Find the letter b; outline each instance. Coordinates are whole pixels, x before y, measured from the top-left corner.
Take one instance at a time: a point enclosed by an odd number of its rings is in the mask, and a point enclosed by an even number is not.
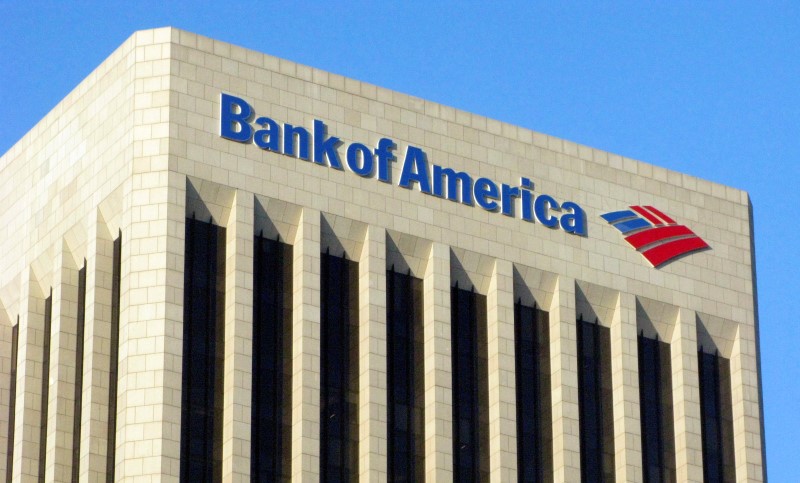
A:
[[[254,131],[248,122],[253,114],[253,109],[247,102],[240,98],[228,94],[222,93],[221,98],[220,129],[220,136],[224,138],[243,143],[249,142]]]

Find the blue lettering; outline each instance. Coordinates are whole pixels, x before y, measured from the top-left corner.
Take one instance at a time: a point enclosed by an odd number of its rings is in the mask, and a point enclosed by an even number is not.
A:
[[[280,152],[279,142],[280,136],[280,128],[277,122],[267,117],[260,117],[256,120],[256,124],[260,125],[266,129],[256,131],[254,135],[254,141],[256,145],[263,149],[278,152]]]
[[[373,169],[373,160],[372,151],[365,145],[358,143],[352,143],[347,150],[347,159],[348,167],[356,174],[363,177],[368,177],[372,175]],[[361,154],[361,164],[359,167],[359,151]]]
[[[284,155],[295,156],[295,139],[296,137],[300,145],[299,150],[299,158],[305,160],[309,160],[309,133],[304,127],[297,127],[287,123],[284,126]]]
[[[562,204],[561,208],[565,210],[571,210],[571,214],[570,211],[562,216],[560,222],[561,226],[566,232],[582,236],[587,236],[586,215],[582,208],[574,202],[569,201]]]
[[[396,149],[396,144],[391,139],[383,138],[379,141],[378,146],[375,150],[375,154],[378,160],[378,180],[387,183],[391,183],[391,171],[388,163],[396,159],[391,150]]]
[[[447,192],[446,196],[448,200],[455,201],[460,201],[465,204],[470,205],[474,204],[472,195],[473,183],[471,176],[467,173],[463,172],[457,172],[450,168],[443,168],[437,165],[433,165],[433,194],[440,197],[444,196],[444,179],[447,179]],[[458,191],[458,186],[459,182],[461,186],[461,199],[459,200]]]
[[[549,228],[554,228],[558,226],[559,221],[557,217],[550,215],[549,210],[560,211],[560,207],[554,198],[548,195],[539,195],[534,202],[534,209],[536,217],[543,225]]]
[[[325,165],[325,158],[331,167],[341,170],[343,169],[337,150],[338,146],[342,144],[339,138],[331,136],[327,138],[327,126],[321,120],[314,120],[314,156],[313,161],[318,164]]]
[[[532,210],[533,206],[532,191],[534,188],[534,184],[528,178],[522,177],[521,180],[521,191],[522,219],[533,223],[534,219]]]
[[[220,115],[220,136],[224,138],[243,143],[249,142],[253,133],[252,127],[248,124],[249,120],[253,114],[253,109],[247,102],[240,98],[223,93],[222,92],[220,106],[221,110]]]
[[[468,173],[436,165],[429,169],[427,156],[421,148],[408,145],[397,186],[411,190],[416,182],[421,192],[469,205],[475,203],[484,209],[511,217],[515,217],[516,199],[520,199],[522,220],[530,222],[538,221],[548,228],[560,228],[571,234],[587,237],[588,229],[585,211],[575,202],[567,201],[560,205],[551,195],[534,195],[534,184],[529,178],[521,177],[519,186],[498,183],[487,177],[475,179]],[[220,137],[242,143],[252,142],[262,149],[288,155],[340,170],[344,168],[338,149],[344,143],[337,137],[327,135],[327,127],[323,121],[314,119],[313,138],[310,129],[286,123],[281,125],[269,117],[259,117],[253,122],[255,115],[253,107],[244,100],[232,95],[220,93]],[[386,183],[392,183],[392,162],[397,160],[394,152],[398,147],[390,138],[381,138],[374,149],[362,143],[353,142],[347,146],[345,159],[348,169],[362,177],[373,177],[377,173],[377,180]]]
[[[498,207],[497,202],[491,200],[497,200],[499,192],[496,184],[491,179],[485,178],[480,178],[475,181],[474,192],[475,199],[479,206],[490,211],[496,211]]]
[[[414,182],[418,183],[421,191],[430,195],[431,191],[427,162],[427,158],[424,152],[419,148],[412,146],[408,146],[398,186],[408,189],[411,189],[410,183]]]
[[[502,184],[502,194],[501,198],[502,202],[502,214],[507,216],[514,217],[514,199],[520,197],[520,188],[510,186],[506,184]]]

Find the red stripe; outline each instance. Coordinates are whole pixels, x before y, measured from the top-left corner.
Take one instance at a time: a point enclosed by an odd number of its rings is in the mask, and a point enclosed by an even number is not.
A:
[[[685,235],[695,235],[688,227],[681,225],[673,225],[671,226],[663,226],[646,230],[626,237],[625,240],[631,244],[634,248],[638,249],[644,246],[673,237]]]
[[[669,224],[674,224],[677,222],[656,208],[648,205],[646,208]]]
[[[704,248],[708,248],[708,244],[700,238],[696,237],[676,240],[663,244],[642,252],[642,255],[655,267],[656,267],[681,255]]]
[[[640,206],[631,206],[630,208],[632,209],[647,219],[647,220],[656,225],[664,225],[663,221],[654,216],[649,212]]]

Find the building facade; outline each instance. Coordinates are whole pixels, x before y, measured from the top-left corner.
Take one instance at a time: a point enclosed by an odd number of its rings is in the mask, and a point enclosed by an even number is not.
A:
[[[0,473],[10,481],[502,481],[671,482],[763,481],[765,473],[751,207],[745,192],[175,29],[136,32],[0,159],[0,455]]]

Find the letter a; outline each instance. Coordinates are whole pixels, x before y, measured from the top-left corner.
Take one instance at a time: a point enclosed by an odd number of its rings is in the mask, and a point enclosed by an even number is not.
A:
[[[422,192],[429,194],[431,193],[430,183],[426,155],[419,147],[408,146],[398,186],[409,189],[411,188],[410,183],[417,182]]]

